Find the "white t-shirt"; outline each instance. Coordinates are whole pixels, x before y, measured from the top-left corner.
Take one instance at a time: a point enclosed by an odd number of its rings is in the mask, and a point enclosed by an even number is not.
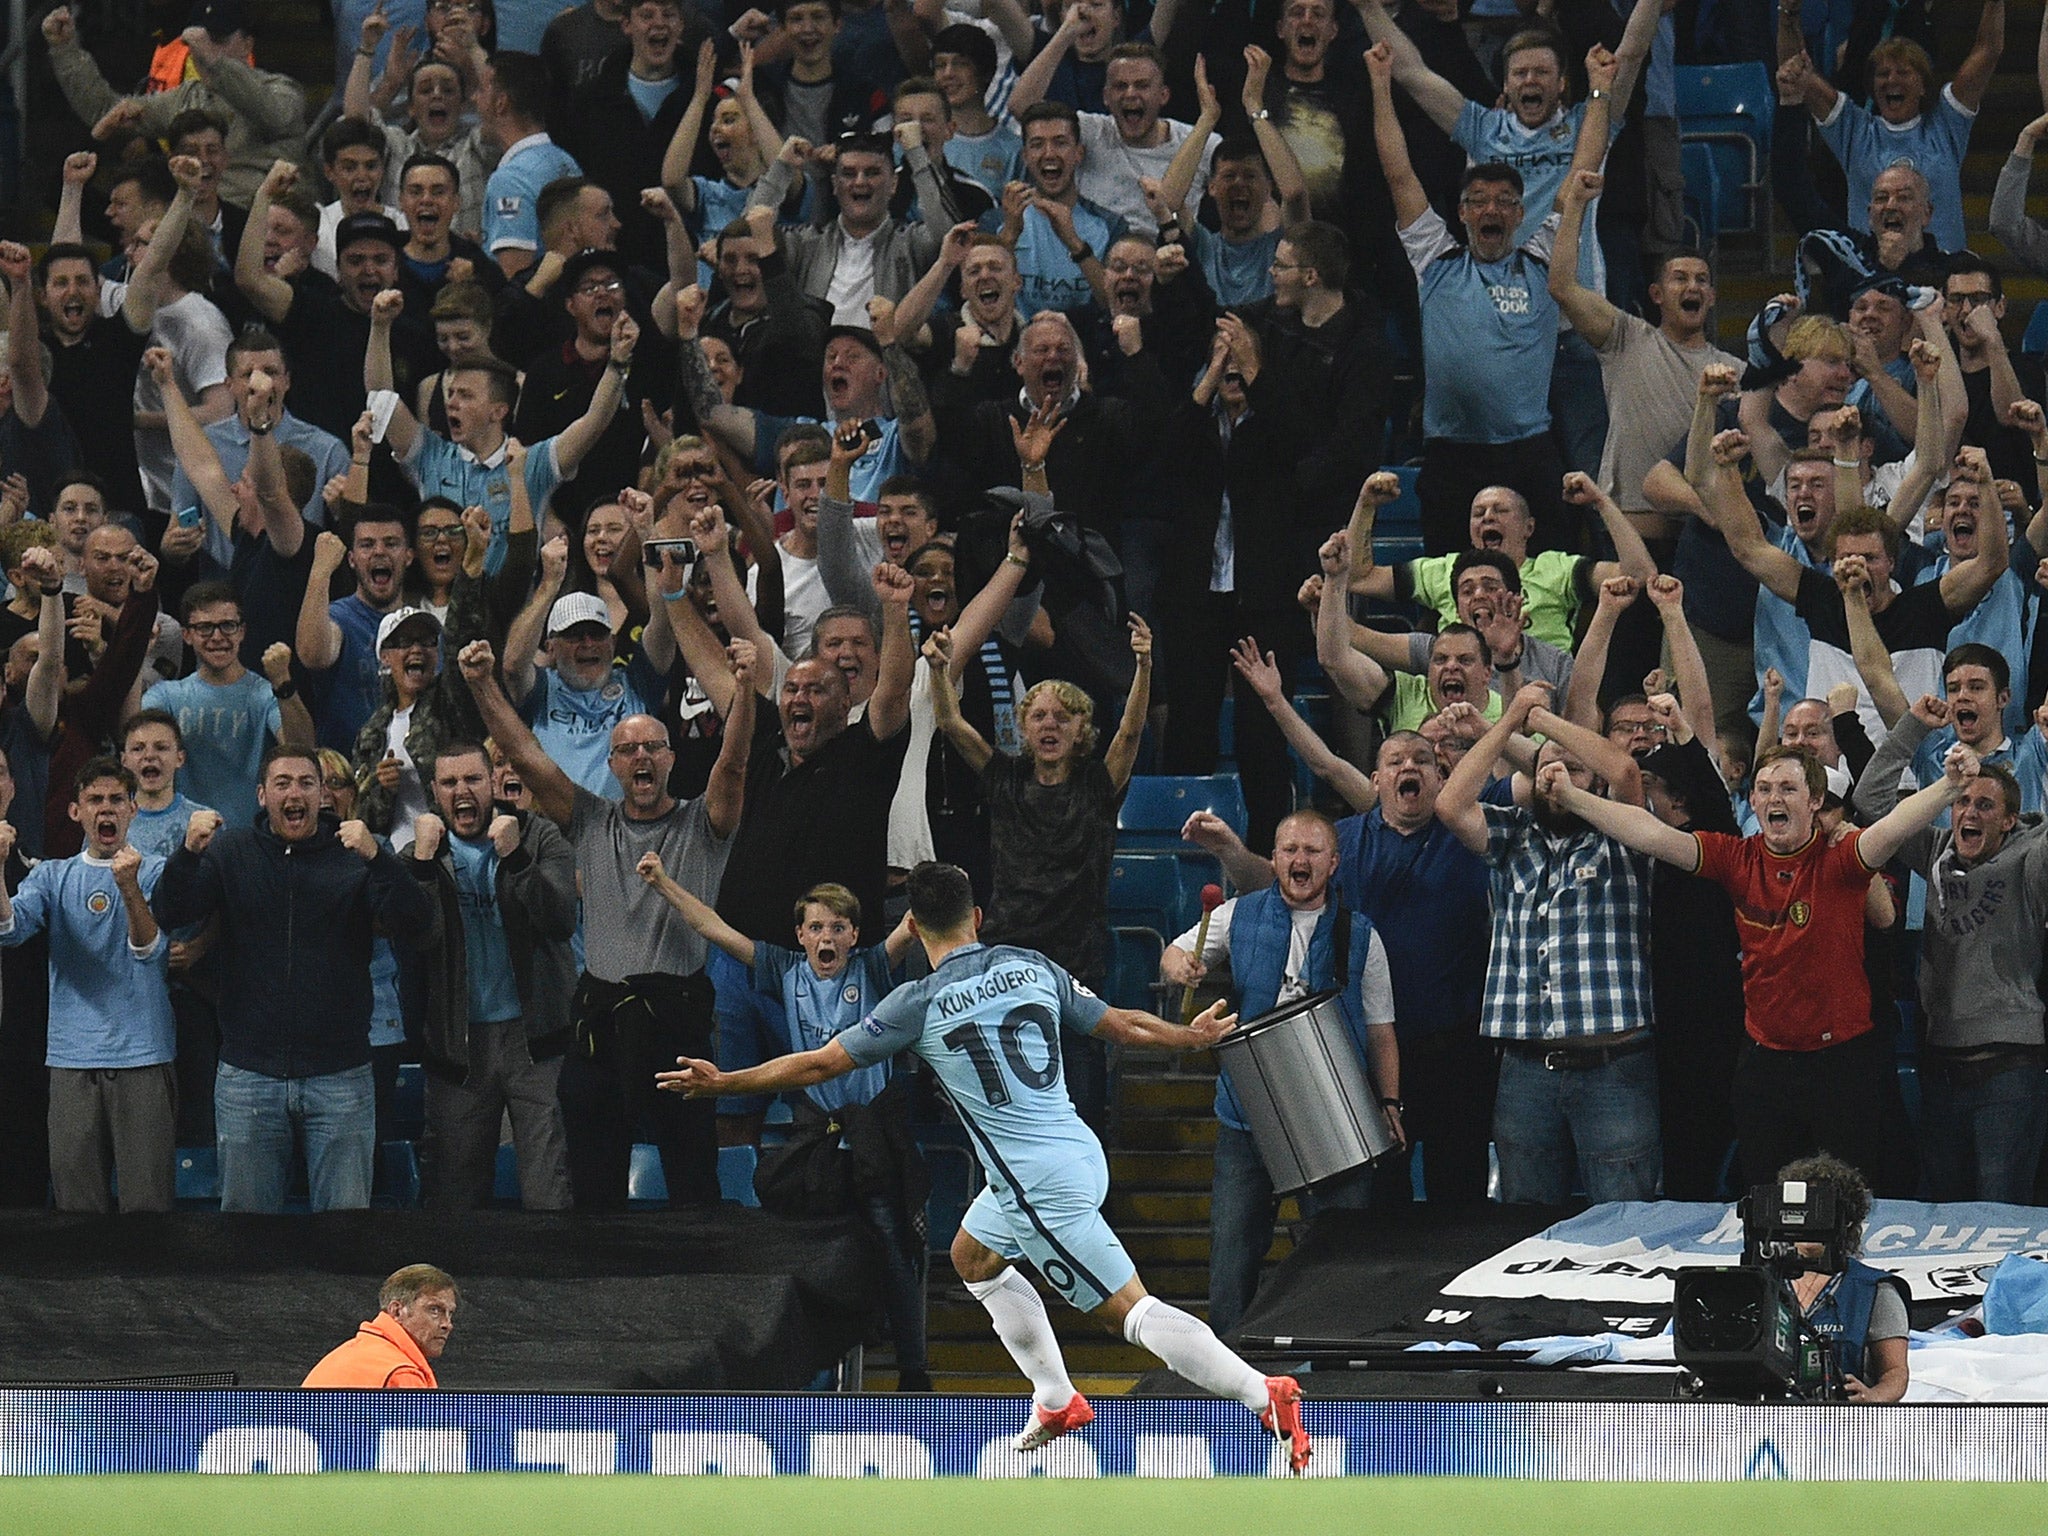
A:
[[[932,699],[932,666],[922,654],[916,660],[910,692],[909,740],[890,810],[887,841],[889,866],[906,870],[936,857],[926,798],[926,783],[932,745],[936,734],[935,706]]]
[[[394,848],[402,849],[414,842],[414,821],[429,809],[417,767],[410,755],[406,743],[413,710],[409,707],[394,713],[387,727],[387,751],[397,756],[401,765],[399,785],[395,797],[389,838]]]
[[[1393,1024],[1395,1013],[1390,973],[1381,936],[1374,930],[1361,976],[1361,1006],[1366,1024]],[[1275,1006],[1283,1006],[1311,994],[1303,976],[1313,935],[1325,908],[1291,911],[1290,948]],[[1229,956],[1229,939],[1237,898],[1232,898],[1212,912],[1206,941],[1199,958],[1207,969],[1212,971]],[[1174,939],[1173,946],[1191,954],[1195,952],[1199,924]]]
[[[815,558],[797,557],[783,544],[780,556],[783,577],[784,611],[782,651],[793,660],[801,660],[811,649],[813,628],[818,617],[831,603]]]
[[[151,327],[150,343],[167,349],[173,357],[175,377],[188,403],[195,402],[204,390],[227,381],[225,354],[233,334],[223,313],[206,297],[193,293],[157,308]],[[149,507],[164,514],[172,511],[172,488],[176,465],[168,429],[138,430],[134,434],[136,451]],[[162,412],[164,403],[160,389],[145,369],[138,368],[131,407],[137,412]]]
[[[871,323],[866,304],[875,296],[875,251],[882,226],[865,238],[855,238],[842,232],[842,247],[831,277],[826,297],[834,312],[833,324],[868,329]]]
[[[1122,141],[1115,118],[1107,113],[1079,113],[1084,158],[1077,180],[1080,196],[1105,212],[1117,214],[1136,229],[1151,229],[1157,224],[1146,204],[1139,183],[1141,177],[1163,180],[1178,150],[1192,132],[1192,125],[1166,118],[1159,119],[1167,132],[1161,145],[1136,149]],[[1221,137],[1211,133],[1185,205],[1190,218],[1198,210],[1205,191],[1209,160]]]

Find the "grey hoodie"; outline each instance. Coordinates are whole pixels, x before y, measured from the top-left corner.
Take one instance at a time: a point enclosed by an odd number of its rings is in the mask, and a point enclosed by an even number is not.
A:
[[[1935,1048],[1962,1049],[1999,1044],[2043,1045],[2043,1002],[2036,988],[2042,960],[2042,930],[2048,922],[2048,829],[2039,815],[2025,815],[1991,858],[1966,865],[1955,856],[1951,827],[1933,827],[1911,835],[1898,856],[1927,879],[1928,891],[1920,981],[1921,1003],[1927,1019],[1927,1043]],[[1911,715],[1902,718],[1872,759],[1858,785],[1857,805],[1881,813],[1898,801],[1900,777],[1927,732]]]

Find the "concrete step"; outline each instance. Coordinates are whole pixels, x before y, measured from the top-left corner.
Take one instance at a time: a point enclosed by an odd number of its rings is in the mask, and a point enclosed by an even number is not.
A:
[[[1198,1119],[1180,1116],[1140,1116],[1126,1113],[1120,1121],[1117,1141],[1122,1149],[1138,1151],[1206,1153],[1213,1148],[1216,1138],[1216,1123],[1213,1118]]]
[[[1112,1225],[1122,1234],[1163,1225],[1209,1225],[1211,1218],[1210,1196],[1207,1192],[1185,1191],[1157,1192],[1120,1192],[1112,1186],[1107,1212]],[[1291,1197],[1281,1203],[1279,1222],[1291,1223],[1300,1219],[1298,1203]]]
[[[1119,1076],[1118,1103],[1122,1117],[1185,1117],[1204,1120],[1210,1116],[1215,1089],[1213,1075],[1141,1076],[1127,1074]]]
[[[1206,1151],[1113,1151],[1109,1154],[1111,1191],[1207,1190],[1212,1176],[1212,1160]]]

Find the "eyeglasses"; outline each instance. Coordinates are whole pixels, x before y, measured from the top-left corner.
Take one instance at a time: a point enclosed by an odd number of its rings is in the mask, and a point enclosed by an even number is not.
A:
[[[616,278],[608,281],[592,280],[579,284],[572,292],[577,296],[594,296],[599,294],[623,292],[624,283]]]
[[[716,464],[699,461],[678,461],[671,466],[671,473],[678,479],[688,479],[711,480],[718,478],[720,471]]]
[[[242,633],[245,627],[242,620],[231,621],[207,621],[190,623],[186,626],[195,637],[206,639],[221,636],[231,637]]]
[[[462,524],[420,526],[416,532],[420,541],[434,544],[459,542],[464,537],[464,530]]]
[[[428,10],[460,15],[481,16],[483,9],[482,5],[475,0],[430,0]]]
[[[1982,292],[1951,293],[1946,295],[1946,302],[1960,309],[1968,310],[1978,306],[1991,304],[1996,301],[1994,295],[1988,291]]]
[[[670,746],[666,740],[659,741],[637,741],[616,743],[611,749],[611,755],[627,757],[640,756],[656,756],[668,750]]]
[[[1477,211],[1492,209],[1512,210],[1523,206],[1522,198],[1513,194],[1500,194],[1490,197],[1483,197],[1468,195],[1461,197],[1460,206]]]

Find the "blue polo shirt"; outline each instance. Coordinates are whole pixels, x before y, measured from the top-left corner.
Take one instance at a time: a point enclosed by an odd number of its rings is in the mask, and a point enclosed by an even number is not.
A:
[[[1368,814],[1339,821],[1337,885],[1348,906],[1365,913],[1383,940],[1395,1002],[1398,1035],[1404,1042],[1440,1032],[1472,1029],[1480,1015],[1492,933],[1487,865],[1436,819],[1411,835],[1389,827],[1378,807]]]
[[[1017,306],[1026,319],[1043,310],[1077,311],[1095,304],[1095,293],[1042,212],[1027,207],[1015,253],[1022,286]],[[1110,245],[1126,231],[1123,220],[1082,200],[1072,210],[1076,235],[1102,260]]]
[[[623,798],[623,790],[609,767],[609,738],[611,730],[629,715],[658,713],[667,683],[639,653],[629,667],[615,667],[596,689],[572,689],[551,667],[537,670],[534,685],[519,708],[522,716],[547,754],[574,784],[615,801]]]
[[[541,246],[537,207],[540,192],[554,180],[582,174],[578,163],[543,131],[509,147],[486,182],[482,244],[495,258],[501,251],[516,250],[539,253]]]
[[[1558,308],[1548,289],[1548,263],[1555,223],[1545,219],[1532,237],[1495,262],[1483,262],[1454,240],[1440,215],[1431,207],[1399,234],[1418,281],[1425,365],[1424,436],[1456,442],[1508,444],[1542,435],[1549,430],[1548,387],[1557,342]]]
[[[897,417],[875,417],[881,436],[849,467],[850,498],[856,503],[877,501],[880,486],[889,479],[912,468],[904,456]],[[777,475],[775,445],[787,427],[800,424],[824,425],[829,429],[837,424],[801,416],[789,418],[756,410],[754,473],[766,479]],[[778,511],[784,506],[778,491],[777,502]]]
[[[411,452],[401,464],[423,498],[443,495],[462,507],[482,505],[492,519],[492,537],[485,559],[485,575],[495,575],[505,561],[511,507],[508,462],[503,445],[486,460],[421,424]],[[556,454],[557,438],[551,437],[529,447],[525,461],[525,481],[532,514],[538,525],[553,491],[564,479]]]
[[[1531,130],[1512,112],[1502,107],[1483,107],[1468,99],[1450,137],[1467,152],[1472,164],[1504,163],[1514,167],[1523,178],[1523,221],[1514,238],[1518,246],[1531,240],[1553,211],[1556,197],[1574,157],[1586,110],[1583,102],[1555,114],[1549,121]],[[1595,292],[1605,292],[1604,260],[1595,225],[1597,197],[1584,209],[1578,277],[1581,283]],[[1624,123],[1612,120],[1609,129],[1610,146]]]

